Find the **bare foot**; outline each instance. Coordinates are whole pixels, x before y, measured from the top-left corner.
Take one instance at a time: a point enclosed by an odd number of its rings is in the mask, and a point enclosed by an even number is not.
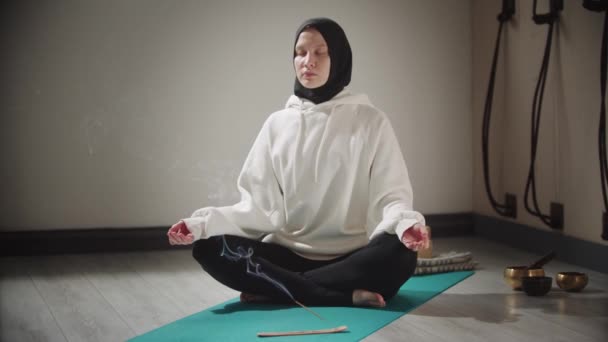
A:
[[[271,298],[261,295],[245,293],[241,293],[240,296],[240,302],[245,303],[256,303],[269,302]]]
[[[378,293],[373,292],[361,289],[358,289],[353,291],[352,297],[353,305],[357,306],[378,307],[385,307],[386,305],[383,297]]]

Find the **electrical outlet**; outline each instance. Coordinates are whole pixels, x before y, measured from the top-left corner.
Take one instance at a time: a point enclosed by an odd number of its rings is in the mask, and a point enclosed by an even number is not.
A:
[[[608,212],[603,212],[603,221],[602,219],[603,224],[602,235],[602,239],[607,240],[608,240]]]
[[[506,193],[505,198],[505,205],[507,208],[507,212],[506,210],[505,216],[513,218],[517,218],[517,206],[516,195],[508,193]]]
[[[564,218],[564,208],[563,204],[554,202],[551,202],[550,207],[550,219],[551,223],[550,225],[552,229],[559,230],[563,230]]]

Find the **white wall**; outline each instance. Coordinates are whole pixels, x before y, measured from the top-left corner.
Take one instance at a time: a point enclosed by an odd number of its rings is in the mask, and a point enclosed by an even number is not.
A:
[[[548,214],[550,201],[564,204],[565,216],[564,234],[586,240],[607,244],[601,237],[602,203],[597,141],[599,122],[600,81],[599,76],[601,36],[604,15],[584,10],[581,1],[564,1],[565,5],[554,40],[543,104],[536,170],[538,198],[543,213]],[[516,1],[516,17],[505,28],[503,53],[500,57],[491,130],[491,172],[493,193],[501,203],[505,192],[517,194],[518,216],[516,221],[542,230],[551,230],[538,219],[528,214],[524,208],[524,192],[530,159],[530,132],[533,95],[540,68],[548,26],[535,25],[532,20],[532,1]],[[484,189],[481,152],[481,134],[482,112],[498,23],[496,16],[500,11],[502,1],[488,1],[478,0],[473,2],[472,14],[473,36],[473,47],[474,173],[474,212],[498,217],[491,208]]]
[[[281,108],[292,91],[294,76],[291,61],[295,30],[303,20],[316,16],[328,16],[342,24],[354,50],[354,69],[350,90],[368,93],[373,102],[389,115],[400,140],[414,188],[416,208],[426,214],[472,211],[471,82],[471,10],[469,1],[347,1],[216,0],[208,1],[15,1],[2,10],[6,28],[1,34],[0,73],[3,79],[0,91],[0,126],[2,165],[0,172],[0,230],[22,230],[152,226],[169,225],[202,206],[233,204],[238,198],[235,182],[242,163],[262,123],[271,112]]]

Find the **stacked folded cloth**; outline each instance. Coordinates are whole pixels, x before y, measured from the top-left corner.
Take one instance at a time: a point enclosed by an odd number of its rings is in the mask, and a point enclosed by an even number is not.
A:
[[[441,254],[437,256],[429,258],[418,258],[417,265],[415,272],[415,275],[449,272],[454,271],[471,270],[475,269],[477,263],[473,261],[471,252],[456,252],[453,251]]]

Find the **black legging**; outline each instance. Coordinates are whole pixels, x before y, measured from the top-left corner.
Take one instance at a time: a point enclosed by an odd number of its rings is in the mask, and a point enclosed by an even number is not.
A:
[[[277,286],[261,276],[247,272],[248,262],[250,271],[257,270],[277,281],[288,290],[293,298],[307,305],[352,306],[352,292],[356,289],[363,289],[381,294],[385,300],[392,298],[415,271],[417,254],[404,246],[395,235],[384,233],[371,240],[368,245],[338,258],[330,260],[313,260],[305,258],[282,246],[230,235],[218,236],[196,241],[193,247],[193,256],[210,275],[218,281],[235,290],[252,294],[263,295],[279,302],[290,300],[289,296]],[[232,252],[239,251],[244,255],[248,251],[253,251],[249,262],[246,257],[239,260],[231,259]],[[224,240],[229,249],[225,251]]]

